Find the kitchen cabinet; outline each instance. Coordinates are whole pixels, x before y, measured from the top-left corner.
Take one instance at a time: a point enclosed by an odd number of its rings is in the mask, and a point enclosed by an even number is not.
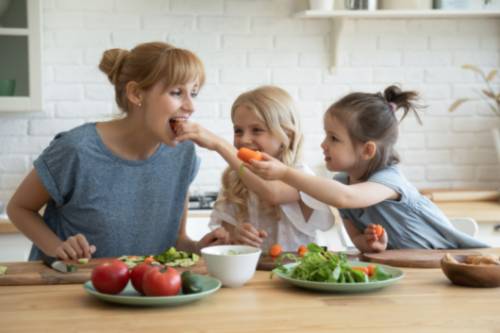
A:
[[[40,15],[41,0],[0,0],[0,56],[0,111],[7,112],[30,111],[38,111],[42,109],[41,88],[41,32]]]
[[[294,17],[300,19],[332,19],[331,40],[330,61],[331,71],[335,72],[339,56],[339,51],[337,46],[341,41],[344,35],[343,28],[345,20],[354,19],[463,19],[500,18],[500,10],[495,9],[487,10],[430,10],[329,10],[308,10],[295,13]]]

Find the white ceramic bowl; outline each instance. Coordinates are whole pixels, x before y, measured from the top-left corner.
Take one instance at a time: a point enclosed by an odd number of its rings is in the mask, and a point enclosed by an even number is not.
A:
[[[223,286],[230,287],[241,287],[252,278],[256,270],[257,264],[261,253],[261,249],[244,245],[220,245],[218,246],[212,246],[204,248],[201,251],[202,256],[207,266],[209,273],[221,281]]]

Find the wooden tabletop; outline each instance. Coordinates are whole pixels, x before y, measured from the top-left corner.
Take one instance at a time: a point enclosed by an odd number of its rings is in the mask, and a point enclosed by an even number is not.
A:
[[[403,269],[406,276],[398,283],[378,291],[358,294],[332,294],[307,291],[289,286],[278,278],[269,279],[269,272],[258,271],[252,280],[242,288],[222,288],[214,294],[197,302],[177,307],[144,308],[120,306],[101,302],[84,292],[82,285],[12,286],[0,286],[0,304],[1,332],[49,332],[53,333],[82,332],[197,332],[216,333],[295,332],[299,333],[314,332],[406,332],[498,332],[500,325],[500,289],[476,289],[452,285],[439,269]]]

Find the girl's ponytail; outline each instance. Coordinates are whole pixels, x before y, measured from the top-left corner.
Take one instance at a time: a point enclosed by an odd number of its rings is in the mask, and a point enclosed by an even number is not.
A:
[[[418,99],[418,93],[414,91],[403,91],[398,87],[394,85],[391,85],[384,90],[383,96],[388,103],[393,112],[401,108],[404,110],[403,115],[400,120],[401,121],[405,118],[410,111],[413,111],[420,125],[422,122],[417,110],[420,106],[415,103]]]

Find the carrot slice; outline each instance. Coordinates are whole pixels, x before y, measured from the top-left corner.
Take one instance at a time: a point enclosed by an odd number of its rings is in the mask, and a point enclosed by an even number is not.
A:
[[[282,246],[279,244],[273,244],[269,250],[269,255],[272,257],[278,257],[282,252]]]
[[[237,157],[241,160],[247,163],[251,160],[255,160],[259,161],[262,160],[262,156],[261,152],[252,150],[244,147],[243,147],[238,150]]]

